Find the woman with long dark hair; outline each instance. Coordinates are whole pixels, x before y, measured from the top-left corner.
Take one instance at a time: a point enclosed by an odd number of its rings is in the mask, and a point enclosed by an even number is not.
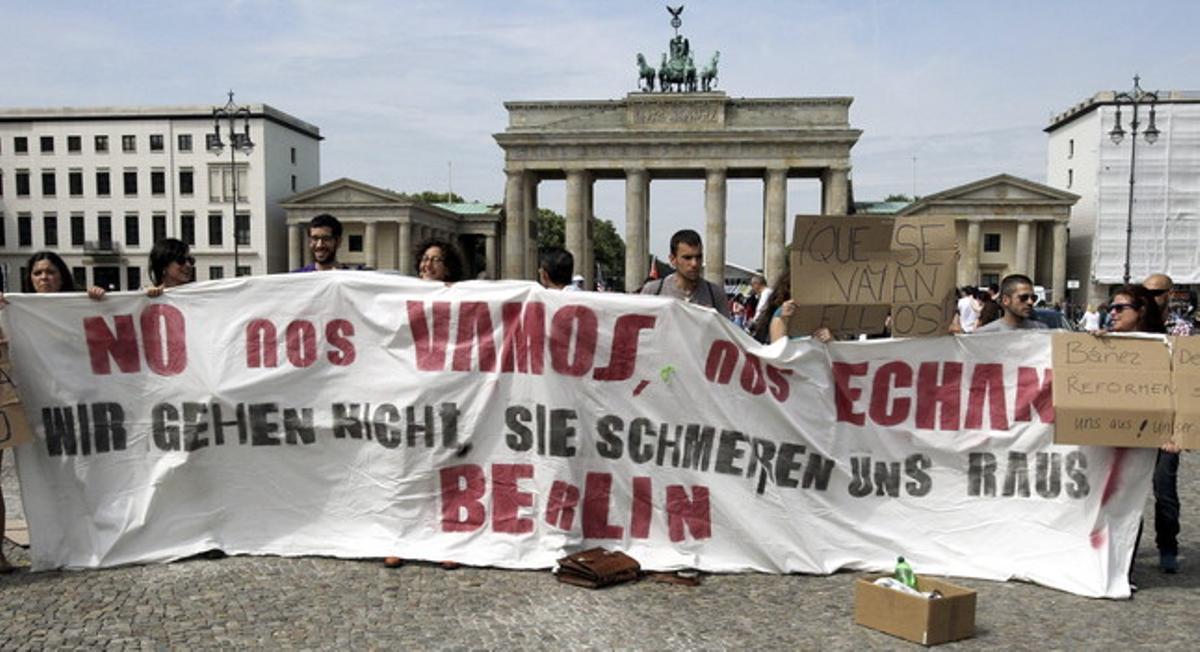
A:
[[[22,293],[35,293],[44,294],[76,291],[76,285],[68,267],[63,259],[52,251],[39,251],[30,257],[25,267],[26,273],[20,278]],[[0,488],[0,542],[4,534],[5,511],[2,488]],[[12,572],[13,567],[4,556],[2,547],[0,550],[0,573]],[[105,293],[102,287],[94,286],[88,289],[88,297],[97,300],[102,299]],[[0,308],[4,303],[4,297],[0,294]],[[0,450],[0,465],[3,461],[3,450]],[[6,341],[0,333],[0,342]]]
[[[189,283],[194,280],[195,260],[191,255],[189,246],[180,240],[172,238],[166,238],[155,243],[149,255],[149,274],[153,285],[147,288],[147,295],[151,297],[160,296],[164,290]]]

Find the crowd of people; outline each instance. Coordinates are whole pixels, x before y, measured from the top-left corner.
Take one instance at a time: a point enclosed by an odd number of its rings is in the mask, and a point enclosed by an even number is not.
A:
[[[750,281],[750,291],[731,299],[722,287],[703,278],[703,245],[699,233],[686,228],[671,236],[669,262],[675,271],[659,279],[648,279],[639,290],[640,294],[664,296],[711,309],[741,326],[760,342],[770,343],[790,336],[789,322],[798,308],[792,296],[790,271],[785,270],[768,286],[764,277],[755,274]],[[1192,335],[1192,323],[1171,310],[1169,299],[1173,284],[1167,274],[1153,274],[1141,284],[1122,286],[1099,312],[1088,306],[1078,323],[1087,332],[1138,332]],[[1014,273],[987,288],[961,287],[951,333],[980,333],[1049,328],[1034,315],[1038,299],[1031,278]],[[1154,473],[1156,543],[1160,553],[1160,569],[1168,574],[1178,571],[1179,499],[1176,484],[1180,448],[1171,442],[1160,449]],[[193,281],[196,263],[186,243],[169,237],[156,243],[149,254],[150,285],[143,290],[151,298]],[[424,280],[450,285],[463,280],[467,272],[463,255],[452,242],[431,238],[416,247],[414,274]],[[336,258],[344,231],[339,219],[326,213],[314,217],[307,226],[308,246],[314,261],[294,271],[298,273],[353,269]],[[64,259],[51,251],[40,251],[30,258],[20,284],[24,293],[53,293],[78,291]],[[550,290],[581,291],[572,253],[556,246],[539,252],[538,283]],[[805,335],[826,343],[834,338],[829,329],[821,328]],[[104,300],[105,289],[95,286],[85,289],[92,300]],[[400,567],[405,561],[394,555],[383,560],[387,567]],[[0,548],[0,573],[13,570]],[[0,539],[3,535],[4,505],[0,494]],[[456,561],[442,561],[444,569],[458,568]],[[0,309],[6,302],[0,292]]]

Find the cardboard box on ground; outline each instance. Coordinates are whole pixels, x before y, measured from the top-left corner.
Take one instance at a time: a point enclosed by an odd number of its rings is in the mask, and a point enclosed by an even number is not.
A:
[[[1064,444],[1156,448],[1172,440],[1186,448],[1200,448],[1200,338],[1153,338],[1130,336],[1101,336],[1079,333],[1055,333],[1052,340],[1053,390],[1055,417],[1055,443]]]
[[[924,592],[939,591],[943,597],[932,599],[917,596],[874,584],[880,576],[874,575],[858,579],[855,584],[855,623],[925,645],[933,645],[971,637],[975,631],[976,592],[944,581],[920,575],[917,576],[917,590]]]
[[[32,440],[24,409],[16,392],[10,373],[10,361],[7,344],[0,344],[0,449],[12,448]]]
[[[953,218],[898,218],[874,216],[796,216],[794,238],[789,250],[792,298],[798,308],[789,323],[789,336],[804,336],[823,326],[838,336],[882,333],[890,313],[892,336],[900,337],[945,335],[956,310],[955,290],[957,250]]]

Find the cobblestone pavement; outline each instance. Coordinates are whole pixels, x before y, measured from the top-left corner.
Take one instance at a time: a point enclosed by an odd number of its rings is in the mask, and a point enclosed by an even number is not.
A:
[[[138,649],[188,648],[599,649],[866,649],[907,647],[906,642],[852,624],[852,586],[856,573],[828,576],[708,575],[701,586],[693,588],[646,582],[595,591],[557,584],[548,573],[465,568],[453,572],[418,562],[390,571],[375,560],[351,561],[321,558],[239,557],[97,571],[30,573],[23,571],[0,577],[0,650],[112,647]],[[1183,503],[1182,570],[1177,576],[1157,572],[1150,511],[1135,578],[1141,589],[1133,601],[1091,600],[1028,584],[955,580],[978,591],[977,635],[949,647],[1000,647],[1022,649],[1195,648],[1196,614],[1200,609],[1200,479],[1197,455],[1184,455],[1180,486]],[[3,484],[11,518],[21,516],[11,454],[4,455]],[[24,550],[5,542],[5,554],[18,565],[29,562]]]

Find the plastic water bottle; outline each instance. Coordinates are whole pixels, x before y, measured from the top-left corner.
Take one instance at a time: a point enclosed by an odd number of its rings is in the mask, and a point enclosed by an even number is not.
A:
[[[910,564],[906,561],[904,556],[898,557],[895,569],[894,578],[913,589],[917,589],[917,582],[915,574]]]

